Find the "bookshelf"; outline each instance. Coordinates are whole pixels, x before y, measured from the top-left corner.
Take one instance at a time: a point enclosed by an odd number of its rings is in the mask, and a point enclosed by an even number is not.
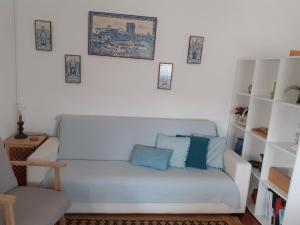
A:
[[[294,144],[296,130],[300,122],[300,104],[296,104],[298,96],[297,92],[285,92],[286,88],[292,85],[300,85],[300,57],[288,57],[279,59],[240,59],[237,64],[235,85],[232,103],[232,110],[238,106],[248,107],[248,113],[246,125],[242,126],[237,123],[235,115],[231,114],[230,123],[228,133],[228,144],[231,149],[234,149],[237,138],[244,138],[242,157],[249,161],[254,160],[263,162],[261,170],[252,167],[247,206],[249,210],[257,219],[262,225],[271,225],[265,217],[265,212],[267,195],[267,191],[270,190],[286,201],[286,205],[283,223],[283,225],[299,225],[300,217],[299,209],[300,205],[300,155],[297,150],[291,148]],[[270,167],[290,167],[294,168],[288,194],[268,180],[268,176]],[[264,127],[268,128],[268,133],[265,138],[251,130],[258,127]],[[252,191],[257,189],[256,202],[252,201]],[[247,88],[252,85],[251,93]],[[263,154],[263,161],[260,155]]]

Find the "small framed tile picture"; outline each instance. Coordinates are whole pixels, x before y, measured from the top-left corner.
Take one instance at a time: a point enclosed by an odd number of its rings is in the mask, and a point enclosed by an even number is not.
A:
[[[159,63],[159,70],[158,81],[157,88],[159,89],[170,90],[171,88],[172,79],[173,67],[173,63]]]
[[[189,64],[201,64],[202,54],[203,49],[204,37],[202,36],[190,36],[189,43],[188,53],[187,62]]]
[[[36,50],[48,51],[52,51],[52,34],[51,21],[37,20],[35,20],[35,46]]]
[[[70,55],[66,54],[65,57],[65,82],[68,83],[81,83],[81,56],[79,55]]]

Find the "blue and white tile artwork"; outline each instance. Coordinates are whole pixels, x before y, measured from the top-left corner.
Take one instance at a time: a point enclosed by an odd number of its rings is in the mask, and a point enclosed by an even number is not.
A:
[[[141,59],[154,59],[157,18],[153,17],[136,16],[119,14],[98,12],[91,12],[89,14],[89,49],[88,51],[89,55],[97,55],[104,56],[121,57]]]
[[[200,64],[201,62],[203,46],[204,41],[204,37],[200,36],[190,36],[189,45],[189,47],[187,61],[188,64]]]
[[[81,59],[80,55],[65,55],[65,79],[66,83],[81,83]]]
[[[52,49],[52,38],[51,27],[51,23],[50,21],[36,20],[35,23],[35,42],[36,50],[51,51]]]

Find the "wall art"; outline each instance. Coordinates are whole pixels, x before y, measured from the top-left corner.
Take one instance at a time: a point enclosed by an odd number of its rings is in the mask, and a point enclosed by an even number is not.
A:
[[[200,36],[190,36],[189,43],[188,55],[187,59],[187,63],[190,64],[199,64],[201,63],[202,53],[203,49],[204,37]]]
[[[37,20],[35,20],[35,46],[36,50],[48,51],[52,51],[52,38],[51,21]]]
[[[65,55],[65,82],[68,83],[81,83],[81,56],[79,55]]]
[[[153,60],[155,52],[155,42],[156,36],[157,18],[153,17],[138,16],[90,11],[89,14],[89,18],[88,49],[88,55],[93,55],[119,57],[142,59],[148,59]]]
[[[170,90],[171,89],[172,77],[173,67],[173,63],[161,63],[159,64],[159,68],[158,83],[157,88],[160,89]]]

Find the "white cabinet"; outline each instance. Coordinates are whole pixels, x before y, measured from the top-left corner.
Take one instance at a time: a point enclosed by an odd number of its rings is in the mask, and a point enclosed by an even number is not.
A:
[[[244,141],[242,155],[246,160],[254,160],[261,161],[261,154],[264,154],[261,172],[257,169],[253,169],[250,184],[248,202],[247,206],[250,212],[264,225],[269,225],[265,218],[266,196],[267,190],[270,189],[286,200],[286,205],[285,214],[283,222],[284,225],[300,225],[300,156],[299,152],[291,147],[295,144],[295,136],[296,130],[300,123],[300,104],[296,103],[299,96],[297,91],[293,91],[285,92],[286,88],[292,85],[300,85],[300,57],[289,57],[281,59],[240,59],[237,66],[235,88],[232,103],[232,111],[236,107],[240,106],[249,107],[246,126],[244,127],[238,124],[234,115],[232,115],[228,133],[228,143],[230,148],[234,149],[237,138],[242,137]],[[294,169],[288,194],[268,180],[268,175],[270,167],[293,167]],[[268,136],[265,138],[253,132],[251,128],[268,127]],[[251,199],[251,194],[254,189],[258,189],[255,205]],[[248,88],[252,84],[251,94],[249,93]]]

